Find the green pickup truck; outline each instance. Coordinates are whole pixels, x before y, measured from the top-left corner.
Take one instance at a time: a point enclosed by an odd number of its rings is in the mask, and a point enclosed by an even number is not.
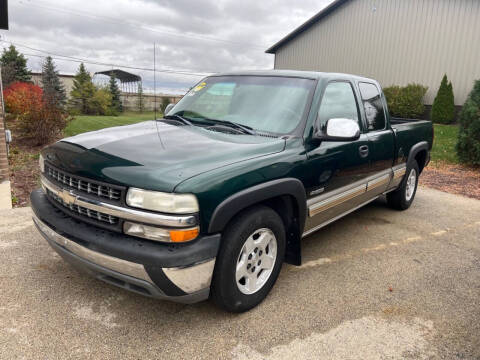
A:
[[[31,197],[35,225],[51,246],[67,261],[103,281],[143,295],[186,303],[191,303],[211,298],[221,307],[232,312],[246,311],[260,303],[267,295],[277,279],[283,262],[301,265],[301,239],[383,195],[391,207],[403,211],[413,203],[420,173],[429,161],[433,138],[433,126],[429,121],[390,118],[382,90],[376,80],[345,74],[272,70],[274,71],[229,73],[205,77],[160,119],[87,133],[64,139],[44,149],[40,155],[41,189],[32,192]]]

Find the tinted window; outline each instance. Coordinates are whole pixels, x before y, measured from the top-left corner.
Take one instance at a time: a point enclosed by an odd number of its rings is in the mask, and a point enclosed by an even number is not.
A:
[[[328,120],[334,118],[343,118],[352,119],[358,121],[358,110],[354,94],[351,85],[345,82],[334,82],[328,84],[323,96],[318,115],[318,119],[320,123],[322,130]]]
[[[359,86],[365,111],[368,127],[369,130],[381,130],[385,128],[385,114],[383,105],[380,93],[378,89],[374,84],[366,83],[360,83]]]

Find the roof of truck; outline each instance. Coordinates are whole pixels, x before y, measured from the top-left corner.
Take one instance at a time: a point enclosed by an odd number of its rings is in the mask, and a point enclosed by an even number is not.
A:
[[[364,77],[359,76],[350,74],[338,73],[320,72],[310,71],[288,70],[256,70],[252,71],[241,71],[222,73],[211,75],[214,76],[268,76],[289,77],[293,77],[311,79],[332,79],[332,78],[341,80],[342,79],[349,80],[354,79],[358,81],[363,81],[376,82],[375,80]]]

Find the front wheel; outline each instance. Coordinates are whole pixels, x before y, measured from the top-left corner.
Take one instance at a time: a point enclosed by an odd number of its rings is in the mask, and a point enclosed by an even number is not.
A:
[[[276,212],[266,206],[257,206],[240,214],[226,229],[222,237],[222,245],[216,262],[212,284],[212,298],[216,304],[228,311],[235,312],[241,312],[249,310],[258,304],[266,297],[276,281],[282,265],[285,251],[285,230],[282,220]]]
[[[411,165],[407,166],[406,173],[405,177],[397,190],[387,194],[387,202],[389,206],[395,209],[400,210],[405,210],[409,208],[413,202],[417,190],[419,174],[419,168],[417,162],[413,161]]]

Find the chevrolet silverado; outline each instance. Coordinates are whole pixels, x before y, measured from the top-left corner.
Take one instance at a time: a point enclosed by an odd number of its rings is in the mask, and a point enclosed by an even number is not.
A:
[[[213,75],[202,80],[160,119],[86,133],[64,139],[42,150],[40,158],[41,188],[32,192],[31,197],[35,225],[51,246],[67,261],[103,281],[146,296],[190,303],[212,298],[222,308],[234,312],[246,311],[260,303],[267,295],[277,279],[283,262],[301,265],[301,239],[381,196],[386,196],[388,205],[400,211],[409,208],[414,199],[420,174],[429,161],[433,138],[433,127],[430,121],[390,118],[385,98],[377,81],[352,75],[328,73],[274,70]]]

